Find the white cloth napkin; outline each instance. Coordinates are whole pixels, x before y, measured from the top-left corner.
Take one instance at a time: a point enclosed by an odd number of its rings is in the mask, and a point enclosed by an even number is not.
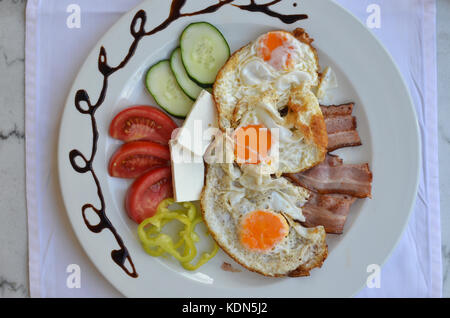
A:
[[[26,174],[29,236],[29,252],[30,292],[32,297],[117,297],[121,296],[102,276],[89,260],[80,246],[70,226],[62,201],[58,183],[56,149],[60,118],[62,113],[65,100],[73,80],[88,53],[98,40],[121,15],[139,3],[139,0],[28,0],[26,17]],[[397,63],[411,91],[415,104],[419,122],[423,147],[423,165],[416,205],[408,225],[397,247],[382,268],[380,288],[365,288],[356,296],[361,297],[441,297],[442,277],[438,175],[435,20],[435,0],[358,0],[339,0],[341,4],[352,12],[362,21],[374,27],[373,31],[388,49]],[[66,23],[69,15],[66,8],[75,2],[81,10],[81,28],[68,28]],[[70,264],[77,264],[81,271],[81,288],[68,288],[66,282],[71,270]],[[380,10],[380,24],[372,17]]]

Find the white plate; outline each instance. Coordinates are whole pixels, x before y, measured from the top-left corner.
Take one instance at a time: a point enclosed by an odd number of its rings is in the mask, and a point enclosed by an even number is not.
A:
[[[69,153],[74,149],[80,150],[88,160],[91,155],[93,140],[91,117],[78,111],[73,103],[78,89],[85,89],[94,105],[103,86],[103,77],[98,68],[98,59],[101,45],[106,49],[108,65],[117,66],[127,54],[133,39],[130,33],[130,25],[136,13],[141,9],[147,12],[146,31],[162,23],[169,16],[170,2],[163,0],[150,0],[143,3],[122,17],[106,34],[92,51],[79,73],[69,94],[61,124],[58,154],[60,181],[66,209],[75,232],[87,254],[105,277],[126,296],[145,297],[345,297],[353,295],[366,284],[368,264],[383,264],[396,244],[406,224],[415,199],[418,181],[420,158],[420,145],[417,122],[408,90],[390,56],[372,34],[352,15],[332,1],[303,0],[294,9],[292,1],[284,1],[271,7],[275,12],[308,14],[309,18],[287,25],[277,18],[258,12],[245,11],[227,4],[214,12],[197,16],[180,18],[158,33],[142,38],[127,65],[109,77],[105,100],[95,113],[99,133],[98,146],[93,166],[104,196],[107,216],[128,249],[138,274],[137,278],[130,277],[111,259],[111,251],[119,247],[112,233],[106,229],[97,234],[88,229],[83,219],[81,209],[86,202],[100,208],[95,180],[90,172],[80,174],[74,170],[69,160]],[[207,21],[214,24],[223,32],[233,51],[264,32],[274,29],[292,30],[296,27],[304,27],[315,40],[322,66],[330,65],[336,71],[340,86],[332,102],[340,103],[354,101],[359,130],[364,146],[338,151],[347,162],[369,162],[373,175],[373,199],[360,200],[353,206],[343,234],[339,236],[328,235],[329,255],[322,268],[313,270],[310,277],[273,279],[245,271],[233,273],[223,271],[220,266],[228,257],[221,252],[197,272],[187,272],[175,262],[148,256],[141,248],[136,235],[136,224],[129,220],[123,208],[124,196],[128,183],[108,176],[106,167],[109,158],[119,143],[107,136],[108,126],[113,116],[126,107],[137,104],[155,104],[143,86],[143,77],[147,69],[158,60],[168,57],[184,27],[194,21]],[[209,0],[187,2],[181,12],[192,12],[204,9],[213,2]],[[99,220],[92,211],[87,210],[87,218],[94,224]],[[77,164],[83,166],[82,159],[76,158]],[[234,1],[240,4],[247,4],[251,1]]]

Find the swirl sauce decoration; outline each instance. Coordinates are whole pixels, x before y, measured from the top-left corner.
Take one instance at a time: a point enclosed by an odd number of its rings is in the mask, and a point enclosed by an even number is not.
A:
[[[278,19],[287,24],[291,24],[304,19],[309,18],[304,14],[296,14],[290,15],[282,14],[274,11],[269,7],[278,3],[282,0],[276,0],[263,4],[258,4],[253,0],[247,5],[240,5],[232,4],[235,0],[220,0],[216,3],[207,7],[203,10],[187,13],[180,13],[187,0],[172,0],[169,16],[159,25],[149,31],[145,31],[145,25],[147,21],[147,13],[143,10],[139,10],[135,15],[130,25],[130,33],[134,39],[130,46],[127,54],[117,66],[113,67],[108,64],[106,49],[102,46],[100,49],[98,60],[98,70],[103,76],[103,85],[98,99],[96,103],[92,104],[89,96],[86,90],[81,89],[76,92],[74,103],[79,113],[89,116],[92,124],[92,132],[93,138],[90,158],[88,158],[77,149],[70,151],[69,156],[70,163],[75,171],[81,174],[90,173],[95,183],[97,190],[97,194],[100,201],[100,207],[96,207],[92,204],[88,203],[84,204],[81,209],[83,218],[86,225],[89,230],[94,233],[99,233],[106,229],[110,231],[115,238],[119,248],[111,251],[111,258],[130,277],[137,278],[138,274],[132,259],[121,237],[109,219],[106,214],[106,206],[101,186],[98,178],[93,167],[93,163],[97,152],[97,147],[99,135],[95,113],[102,105],[106,97],[109,77],[119,70],[125,67],[134,55],[140,41],[145,37],[152,35],[165,29],[173,22],[179,18],[211,13],[215,12],[223,6],[230,4],[239,9],[252,12],[259,12]],[[100,220],[98,224],[91,224],[86,217],[86,212],[89,210],[96,214]],[[77,163],[77,159],[83,163],[82,165]],[[127,260],[131,270],[126,266]]]

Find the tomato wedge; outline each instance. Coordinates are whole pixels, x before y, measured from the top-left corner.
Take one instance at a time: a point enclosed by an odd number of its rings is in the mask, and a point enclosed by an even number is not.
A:
[[[152,217],[156,212],[157,206],[162,200],[173,196],[171,171],[170,167],[164,167],[160,168],[157,168],[146,173],[134,181],[134,182],[129,189],[126,196],[125,205],[128,216],[138,224],[147,218]]]
[[[123,144],[113,155],[110,160],[108,171],[111,176],[121,178],[136,178],[148,171],[156,167],[160,167],[169,165],[170,159],[170,151],[168,147],[163,145],[148,141],[134,141]]]
[[[112,121],[109,130],[110,137],[124,141],[149,140],[163,144],[167,144],[171,137],[172,132],[177,126],[175,122],[167,115],[163,111],[151,106],[135,106],[126,109],[117,114]]]

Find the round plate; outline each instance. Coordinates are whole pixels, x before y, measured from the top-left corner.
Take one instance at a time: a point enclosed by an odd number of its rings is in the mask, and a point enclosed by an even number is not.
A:
[[[408,91],[393,60],[374,36],[351,14],[332,1],[303,0],[294,6],[294,1],[283,1],[268,8],[275,12],[289,14],[308,14],[308,19],[286,24],[279,18],[260,12],[252,12],[227,4],[201,15],[180,17],[156,33],[143,37],[132,46],[133,42],[142,30],[149,31],[162,23],[170,14],[170,2],[163,0],[152,0],[144,2],[121,18],[103,37],[87,58],[74,83],[67,100],[61,124],[58,153],[60,182],[66,209],[76,235],[88,255],[104,276],[124,295],[137,297],[345,297],[353,295],[364,286],[368,276],[367,267],[371,264],[382,264],[394,248],[406,224],[415,199],[419,175],[420,145],[417,122]],[[157,61],[168,57],[177,44],[182,30],[193,21],[208,21],[220,29],[234,51],[263,33],[275,29],[291,30],[301,26],[315,39],[314,46],[318,49],[321,66],[331,66],[337,74],[339,85],[330,102],[339,103],[354,101],[359,132],[364,146],[337,151],[348,162],[369,162],[374,177],[372,199],[358,200],[352,207],[343,235],[328,235],[329,255],[322,268],[313,270],[310,277],[298,278],[268,278],[244,270],[238,273],[225,272],[220,267],[223,261],[233,262],[222,252],[196,272],[185,271],[178,263],[170,260],[151,257],[144,252],[137,239],[136,226],[127,216],[123,207],[124,197],[129,182],[108,177],[107,164],[111,155],[120,143],[108,137],[108,126],[114,115],[124,108],[138,104],[156,105],[145,89],[143,80],[146,70]],[[98,188],[103,193],[105,214],[116,231],[116,237],[106,228],[98,233],[99,228],[88,228],[83,218],[82,207],[88,203],[98,209],[103,205],[98,193]],[[139,277],[133,278],[112,260],[111,252],[118,249],[121,239],[126,247]],[[200,11],[215,3],[209,0],[188,1],[182,9],[183,13]],[[99,217],[88,207],[85,211],[86,220],[93,224],[99,223]],[[130,26],[139,9],[146,12],[145,24],[142,15],[135,19],[134,31],[130,32]],[[76,97],[84,101],[89,97],[93,108],[89,109],[86,102],[79,102],[79,110],[74,106]],[[109,68],[120,64],[125,58],[127,63],[115,72]],[[76,172],[69,159],[69,153],[75,149],[79,150],[72,157]],[[98,142],[93,137],[93,128],[98,128]],[[124,266],[129,271],[133,271],[128,259]],[[251,1],[234,1],[239,4],[247,4]]]

